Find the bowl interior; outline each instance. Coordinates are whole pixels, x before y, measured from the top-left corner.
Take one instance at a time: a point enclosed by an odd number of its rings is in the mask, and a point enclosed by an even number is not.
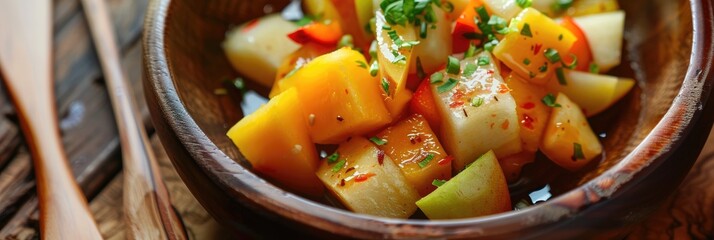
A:
[[[641,143],[669,110],[678,94],[690,62],[693,34],[692,12],[689,0],[632,0],[620,2],[621,7],[627,12],[623,64],[609,73],[616,76],[635,78],[638,86],[613,108],[593,118],[591,122],[595,131],[601,135],[605,151],[601,160],[576,173],[569,173],[542,159],[524,169],[522,180],[512,186],[514,201],[548,185],[551,196],[558,196],[586,183],[619,163]],[[217,148],[244,167],[249,167],[237,149],[225,135],[227,130],[260,102],[268,91],[248,82],[249,91],[242,96],[226,82],[240,76],[230,65],[223,53],[221,46],[225,33],[229,28],[271,12],[281,11],[290,1],[272,1],[264,0],[242,1],[214,0],[174,0],[169,7],[165,32],[165,52],[170,73],[179,97],[192,119]],[[227,89],[230,94],[217,94],[216,89]],[[198,161],[216,161],[209,158],[195,160]]]

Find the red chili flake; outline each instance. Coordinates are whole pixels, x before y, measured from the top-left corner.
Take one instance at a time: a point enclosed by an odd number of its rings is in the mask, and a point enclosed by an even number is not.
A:
[[[524,104],[523,103],[522,108],[523,108],[527,110],[533,109],[535,107],[535,103],[531,102],[528,102]]]
[[[346,173],[350,172],[351,171],[355,170],[355,168],[353,167],[348,168],[345,172]]]
[[[495,72],[494,70],[490,69],[488,70],[487,71],[488,76],[489,75],[493,75]]]
[[[341,179],[340,184],[340,186],[345,186],[345,179]]]
[[[442,159],[438,161],[439,166],[440,165],[444,165],[449,164],[454,160],[454,157],[449,155]]]
[[[535,120],[533,118],[526,114],[523,115],[523,120],[521,122],[522,125],[527,128],[531,130],[534,130],[534,126],[533,124]]]
[[[503,94],[506,93],[510,92],[512,90],[505,84],[500,84],[499,87],[499,93]]]
[[[535,44],[534,50],[533,53],[534,55],[538,55],[539,54],[541,50],[543,45],[541,44]]]
[[[354,179],[355,182],[363,182],[367,180],[371,177],[377,175],[373,173],[364,173],[366,174],[361,174],[357,175]]]
[[[385,154],[386,153],[382,150],[379,150],[377,154],[377,158],[379,165],[383,165]]]
[[[505,130],[509,128],[510,122],[507,120],[506,120],[502,123],[501,128]]]
[[[463,101],[459,100],[457,101],[453,101],[449,106],[452,108],[457,108],[462,106],[466,103]]]
[[[256,27],[258,22],[259,22],[259,19],[255,19],[246,24],[246,26],[241,31],[245,33]]]

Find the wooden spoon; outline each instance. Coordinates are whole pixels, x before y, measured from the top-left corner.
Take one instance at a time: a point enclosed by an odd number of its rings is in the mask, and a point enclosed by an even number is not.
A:
[[[51,27],[51,0],[12,0],[0,2],[0,74],[6,85],[7,90],[15,106],[25,138],[29,146],[33,159],[40,209],[40,231],[42,239],[98,239],[102,238],[94,221],[84,196],[75,181],[70,169],[60,138],[57,116],[55,108],[51,61],[52,32]]]
[[[131,91],[121,67],[113,29],[104,0],[81,0],[89,23],[111,98],[119,131],[122,149],[124,178],[123,192],[124,212],[127,234],[132,239],[187,239],[183,225],[172,208],[167,190],[163,182],[143,125],[139,124],[141,121]]]

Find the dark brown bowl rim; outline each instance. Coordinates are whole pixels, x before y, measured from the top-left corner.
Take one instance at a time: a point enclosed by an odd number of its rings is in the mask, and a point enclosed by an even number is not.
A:
[[[680,147],[687,135],[694,131],[692,127],[700,117],[709,98],[710,90],[713,81],[710,63],[714,60],[713,25],[714,18],[711,1],[690,1],[693,17],[694,34],[690,62],[682,87],[667,113],[640,145],[625,157],[622,161],[599,176],[577,188],[541,204],[521,210],[472,219],[436,221],[388,219],[358,214],[323,206],[275,187],[236,163],[216,146],[199,127],[182,104],[174,85],[164,49],[165,23],[171,0],[159,0],[150,2],[144,33],[144,56],[150,90],[157,92],[161,117],[165,119],[202,171],[218,185],[238,201],[259,206],[268,213],[284,219],[304,223],[319,229],[329,229],[332,233],[354,236],[379,236],[442,236],[446,235],[475,236],[483,234],[485,229],[489,229],[489,234],[515,230],[560,220],[611,197],[636,174],[646,168],[655,168],[671,157],[671,150]],[[351,226],[349,231],[343,226]]]

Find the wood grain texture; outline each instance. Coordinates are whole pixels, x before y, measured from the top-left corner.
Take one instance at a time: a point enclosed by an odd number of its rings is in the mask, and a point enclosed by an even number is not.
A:
[[[47,0],[37,0],[35,1],[5,1],[0,7],[0,67],[3,73],[3,78],[20,120],[20,124],[34,161],[34,165],[40,209],[40,233],[44,239],[102,239],[87,205],[86,199],[76,183],[68,165],[66,154],[61,142],[54,100],[51,64],[52,27],[51,16],[51,2]]]
[[[132,89],[129,85],[121,65],[114,33],[105,2],[101,0],[82,0],[83,9],[88,20],[95,45],[97,50],[114,111],[119,133],[123,159],[124,185],[124,195],[123,193],[125,223],[128,239],[186,239],[183,223],[178,218],[171,204],[168,192],[163,182],[152,150],[149,145],[147,134],[142,123],[142,119],[132,95]]]

